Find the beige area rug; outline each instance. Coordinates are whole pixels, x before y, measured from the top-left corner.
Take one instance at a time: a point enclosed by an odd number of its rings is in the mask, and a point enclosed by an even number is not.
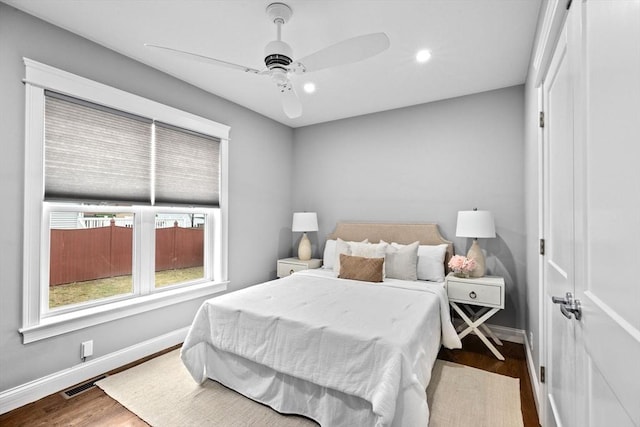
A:
[[[431,412],[429,426],[434,427],[464,426],[485,427],[523,427],[520,397],[520,379],[509,377],[446,361],[437,360],[432,372],[432,377],[427,390],[427,398]]]
[[[200,386],[194,382],[179,358],[179,349],[166,354],[97,382],[98,387],[149,424],[156,427],[195,426],[212,426],[235,427],[246,426],[279,427],[317,426],[316,422],[300,416],[283,415],[264,405],[255,402],[211,380]],[[437,360],[427,392],[431,412],[430,427],[465,427],[469,426],[516,427],[523,426],[520,405],[519,380],[452,363]]]

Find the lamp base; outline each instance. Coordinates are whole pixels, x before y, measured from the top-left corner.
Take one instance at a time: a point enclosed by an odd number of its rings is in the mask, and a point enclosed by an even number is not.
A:
[[[467,258],[471,258],[475,260],[477,265],[475,269],[470,273],[470,277],[478,278],[484,276],[486,272],[485,257],[480,247],[477,242],[477,239],[474,239],[472,245],[467,254]]]
[[[306,261],[311,259],[311,243],[305,231],[302,236],[298,249],[298,258],[303,261]]]

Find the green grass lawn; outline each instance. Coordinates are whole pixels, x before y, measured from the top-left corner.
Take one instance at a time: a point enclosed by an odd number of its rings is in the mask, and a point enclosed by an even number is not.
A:
[[[49,290],[49,307],[52,308],[125,294],[131,293],[133,288],[132,276],[128,275],[88,281],[71,283],[62,285],[52,286]],[[155,284],[156,288],[184,282],[201,278],[204,276],[203,266],[190,268],[161,271],[155,273]]]

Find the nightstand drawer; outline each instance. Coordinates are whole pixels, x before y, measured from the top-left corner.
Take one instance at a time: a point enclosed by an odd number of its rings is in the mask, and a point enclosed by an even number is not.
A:
[[[290,263],[279,261],[277,267],[277,277],[285,277],[295,272],[308,269],[309,268],[307,264],[300,264]]]
[[[280,278],[288,276],[293,273],[299,271],[309,269],[319,268],[322,264],[322,260],[318,259],[312,259],[304,261],[297,258],[286,258],[278,260],[277,265],[277,277]]]
[[[489,306],[502,307],[501,294],[501,288],[497,286],[488,285],[477,283],[461,282],[449,280],[447,284],[448,288],[448,296],[451,301],[469,304],[475,304]]]

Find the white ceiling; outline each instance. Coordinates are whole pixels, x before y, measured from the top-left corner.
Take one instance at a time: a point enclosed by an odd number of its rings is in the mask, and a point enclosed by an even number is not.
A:
[[[524,83],[534,38],[540,0],[281,0],[293,9],[293,17],[283,26],[282,39],[291,45],[297,59],[345,39],[374,32],[385,32],[391,40],[391,49],[365,61],[292,77],[303,107],[302,117],[291,119],[283,114],[276,86],[267,76],[256,75],[188,60],[145,47],[144,43],[156,44],[194,52],[263,70],[263,49],[268,42],[276,38],[276,27],[266,18],[265,7],[273,1],[262,0],[2,0],[15,7],[192,84],[292,127],[297,127],[460,96]],[[423,65],[415,62],[415,52],[428,48],[432,53],[432,59]],[[314,94],[305,94],[301,85],[312,80],[318,88]]]

